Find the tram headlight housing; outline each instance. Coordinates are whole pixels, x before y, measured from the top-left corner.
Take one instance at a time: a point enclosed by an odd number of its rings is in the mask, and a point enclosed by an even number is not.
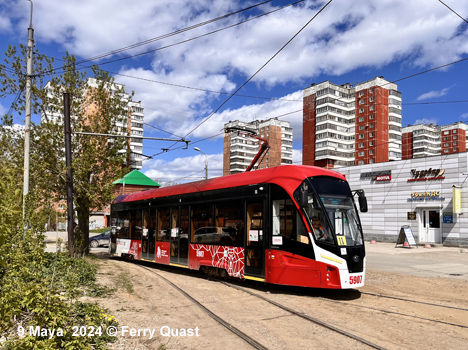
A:
[[[361,259],[359,255],[355,255],[352,257],[352,261],[355,263],[357,263],[361,261]]]

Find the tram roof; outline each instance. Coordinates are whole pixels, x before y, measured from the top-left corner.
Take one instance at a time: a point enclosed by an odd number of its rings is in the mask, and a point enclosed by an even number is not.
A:
[[[319,176],[333,176],[345,180],[345,176],[337,172],[320,167],[297,165],[284,165],[275,167],[236,174],[188,183],[149,190],[120,196],[115,199],[113,203],[120,203],[129,202],[166,197],[177,195],[209,191],[265,183],[273,183],[281,186],[291,195],[306,177]]]

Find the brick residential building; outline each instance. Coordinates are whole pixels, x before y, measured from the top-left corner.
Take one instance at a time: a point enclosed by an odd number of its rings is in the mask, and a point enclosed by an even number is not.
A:
[[[347,84],[337,85],[327,81],[312,86],[304,90],[303,101],[303,164],[319,166],[329,168],[377,163],[401,159],[401,94],[397,89],[397,85],[386,80],[382,76],[356,85]]]
[[[293,132],[289,122],[283,121],[274,118],[264,121],[242,122],[238,120],[224,124],[224,129],[235,128],[240,131],[244,130],[249,133],[251,132],[255,134],[260,138],[268,140],[270,148],[259,160],[256,167],[260,169],[292,163]],[[225,133],[224,140],[223,167],[223,176],[238,173],[244,172],[250,164],[261,147],[262,142],[253,137],[246,136],[241,133],[231,132]]]

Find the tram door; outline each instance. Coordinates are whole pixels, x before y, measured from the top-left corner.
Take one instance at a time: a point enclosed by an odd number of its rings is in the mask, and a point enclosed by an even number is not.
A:
[[[142,241],[142,259],[154,260],[155,256],[155,225],[156,215],[155,210],[144,210],[143,213]]]
[[[188,207],[173,207],[171,214],[171,228],[170,251],[170,263],[177,263],[187,265],[188,263],[189,231],[189,211]]]
[[[440,210],[433,208],[435,209],[421,209],[421,222],[423,237],[419,237],[426,242],[431,243],[441,243],[440,224]]]
[[[264,277],[265,266],[264,265],[265,261],[264,254],[264,207],[263,202],[247,202],[246,209],[246,237],[245,270],[245,274]]]

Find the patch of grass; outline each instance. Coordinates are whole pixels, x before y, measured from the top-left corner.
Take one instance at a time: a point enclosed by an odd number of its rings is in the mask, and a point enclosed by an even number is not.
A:
[[[133,294],[134,290],[133,285],[131,281],[131,277],[129,273],[125,272],[118,275],[114,281],[117,288],[122,288],[126,290],[129,294]]]

